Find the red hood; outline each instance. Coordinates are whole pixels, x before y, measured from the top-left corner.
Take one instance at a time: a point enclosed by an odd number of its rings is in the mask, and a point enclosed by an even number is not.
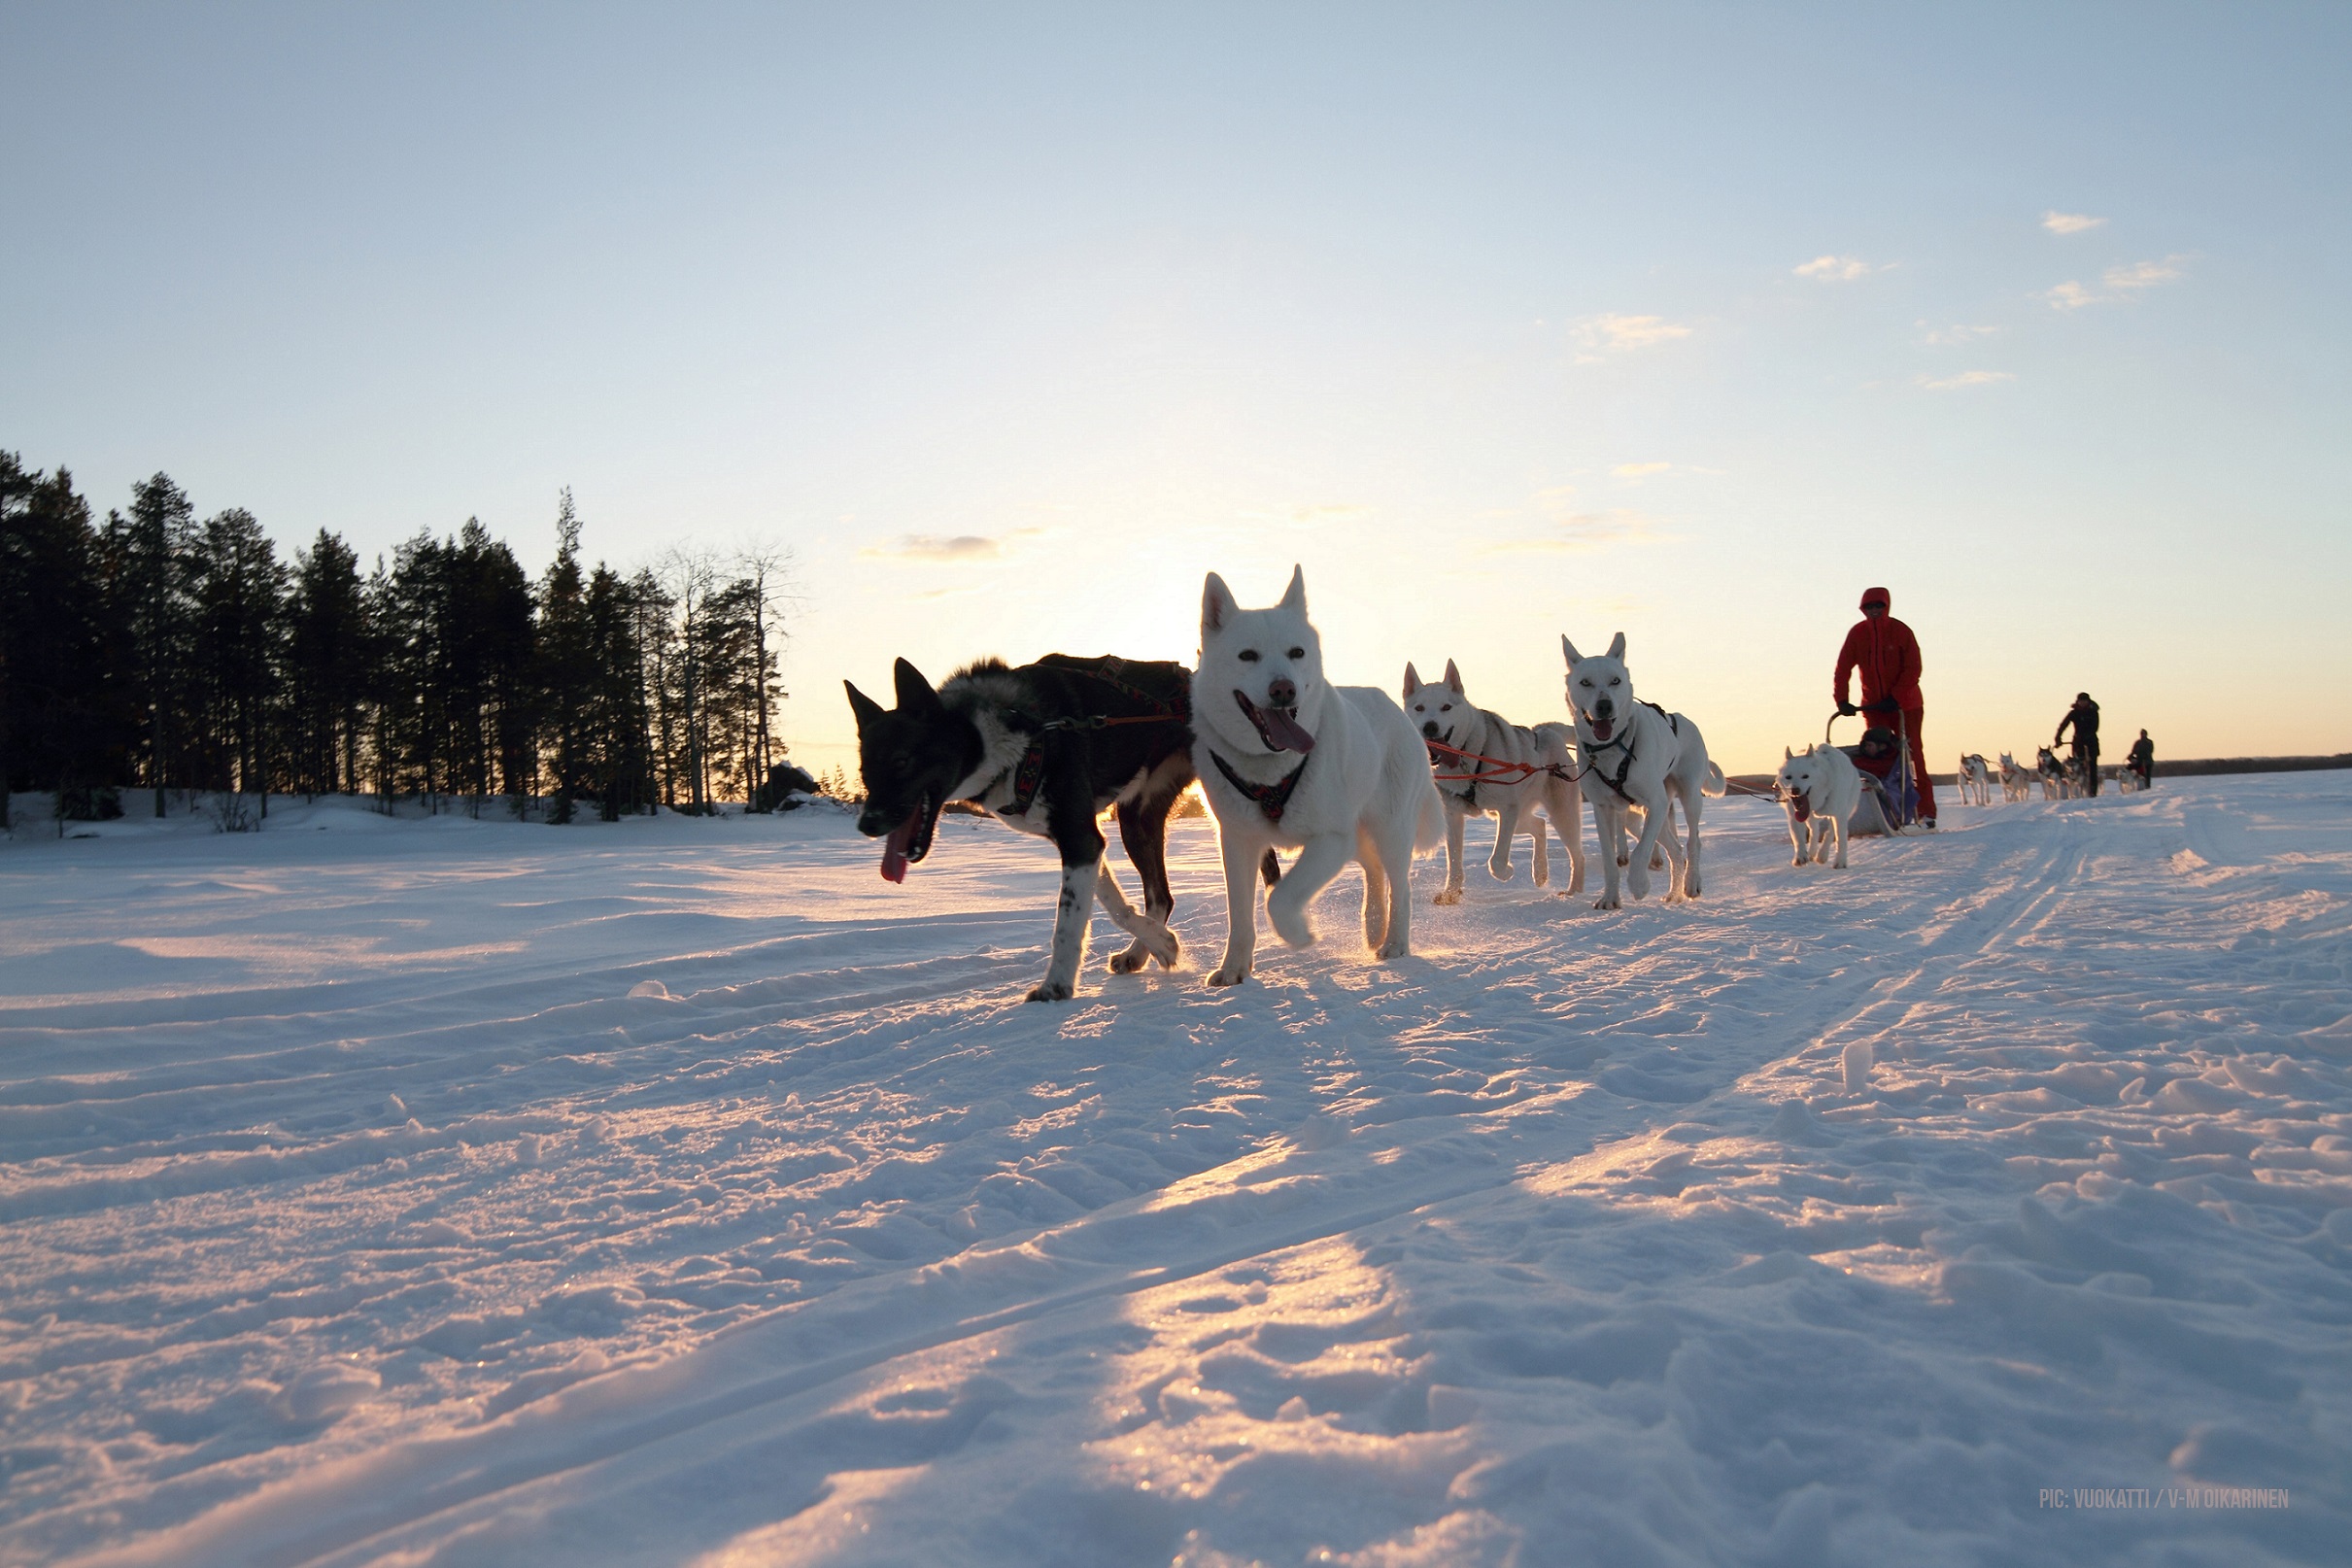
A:
[[[1858,609],[1876,599],[1887,603],[1891,615],[1891,595],[1885,587],[1872,587],[1864,590]]]

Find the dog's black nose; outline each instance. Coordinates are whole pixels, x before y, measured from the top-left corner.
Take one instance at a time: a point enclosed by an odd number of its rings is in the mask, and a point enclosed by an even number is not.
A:
[[[1279,708],[1292,708],[1297,704],[1297,690],[1295,684],[1287,678],[1278,678],[1270,682],[1268,690],[1269,705]]]
[[[1606,717],[1612,715],[1614,711],[1614,700],[1604,697],[1596,703],[1593,711],[1597,716]]]
[[[1433,739],[1437,738],[1440,733],[1439,726],[1434,722],[1425,722],[1421,727],[1421,731],[1425,738]]]

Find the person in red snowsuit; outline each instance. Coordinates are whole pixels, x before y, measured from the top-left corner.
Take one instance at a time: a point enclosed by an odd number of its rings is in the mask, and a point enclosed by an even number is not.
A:
[[[1932,829],[1938,812],[1925,757],[1922,730],[1925,704],[1918,682],[1923,664],[1917,639],[1908,625],[1890,616],[1891,597],[1887,589],[1873,586],[1865,591],[1859,603],[1863,618],[1850,630],[1841,648],[1833,677],[1833,696],[1841,715],[1852,715],[1858,710],[1849,694],[1850,676],[1858,669],[1861,682],[1861,709],[1869,724],[1893,729],[1898,715],[1907,733],[1912,769],[1918,789],[1920,821]]]

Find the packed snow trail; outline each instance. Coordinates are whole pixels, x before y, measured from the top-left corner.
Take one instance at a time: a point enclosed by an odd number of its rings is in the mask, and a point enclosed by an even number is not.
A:
[[[1777,811],[1744,800],[1713,807],[1709,896],[1607,914],[1473,870],[1463,906],[1422,910],[1413,960],[1378,966],[1356,950],[1350,876],[1317,905],[1324,943],[1214,992],[1197,968],[1112,979],[1095,963],[1075,1004],[1022,1006],[1051,917],[1051,858],[995,826],[956,819],[903,890],[836,816],[546,828],[277,807],[263,835],[215,838],[115,824],[99,842],[16,841],[0,852],[0,1557],[161,1563],[2323,1562],[2352,1538],[2352,776],[2170,782],[2153,795],[1954,811],[1935,838],[1858,842],[1851,870],[1790,869]],[[1222,938],[1213,833],[1176,824],[1176,926],[1196,959]]]

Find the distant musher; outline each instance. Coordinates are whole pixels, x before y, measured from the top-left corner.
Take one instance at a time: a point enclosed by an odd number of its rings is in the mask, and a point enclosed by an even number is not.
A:
[[[2071,764],[2079,785],[2085,795],[2096,796],[2098,792],[2098,742],[2099,707],[2085,692],[2079,694],[2054,733],[2053,747],[2066,740],[2069,726],[2072,730]]]
[[[1891,596],[1885,587],[1867,588],[1859,601],[1863,618],[1850,630],[1841,648],[1833,679],[1833,695],[1839,714],[1850,716],[1858,711],[1849,695],[1851,674],[1859,670],[1862,700],[1860,707],[1870,725],[1893,731],[1899,717],[1905,732],[1919,797],[1919,822],[1927,829],[1936,826],[1937,807],[1926,762],[1922,733],[1924,702],[1919,684],[1922,663],[1918,641],[1909,626],[1890,616]]]
[[[2135,741],[2127,754],[2127,765],[2138,776],[2140,789],[2144,791],[2152,787],[2154,747],[2146,730],[2141,729]]]

